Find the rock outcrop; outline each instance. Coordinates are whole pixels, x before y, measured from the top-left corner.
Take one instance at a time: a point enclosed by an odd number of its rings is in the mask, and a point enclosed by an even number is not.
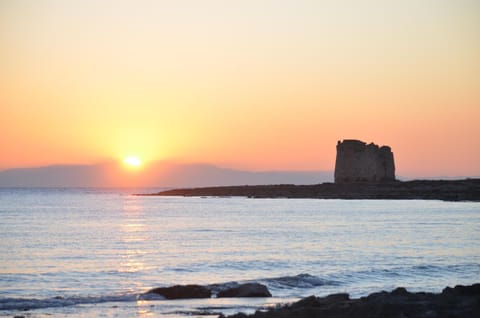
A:
[[[211,298],[211,291],[204,286],[198,285],[176,285],[169,287],[161,287],[152,289],[147,292],[147,294],[156,294],[161,296],[167,299],[180,299],[203,298]]]
[[[368,144],[358,140],[345,140],[342,142],[338,140],[337,147],[337,153],[335,167],[335,183],[370,182],[384,182],[395,181],[395,167],[393,154],[390,147],[386,146],[379,146],[373,143]]]
[[[230,288],[226,289],[218,293],[217,296],[218,298],[241,297],[273,297],[265,285],[257,283],[246,283]]]
[[[273,308],[266,311],[259,311],[250,315],[238,313],[227,318],[311,318],[315,317],[322,318],[383,318],[387,317],[396,318],[467,318],[480,317],[480,283],[469,286],[458,286],[444,289],[442,293],[438,294],[421,292],[417,293],[408,292],[405,288],[398,288],[389,293],[385,291],[371,294],[369,296],[356,299],[351,299],[348,294],[337,294],[319,298],[314,296],[307,297],[295,303],[278,308]],[[220,314],[221,318],[226,317]]]
[[[158,295],[168,300],[179,299],[210,298],[215,295],[219,298],[248,297],[273,297],[265,285],[258,283],[246,283],[240,284],[236,282],[229,282],[231,283],[206,285],[178,285],[167,287],[161,287],[152,289],[141,295],[143,299],[150,299],[149,295]]]

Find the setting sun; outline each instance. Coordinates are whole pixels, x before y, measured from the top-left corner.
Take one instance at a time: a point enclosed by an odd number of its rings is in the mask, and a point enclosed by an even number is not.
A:
[[[125,165],[132,167],[138,167],[142,165],[142,163],[141,159],[135,156],[128,156],[130,157],[126,157],[123,161]]]

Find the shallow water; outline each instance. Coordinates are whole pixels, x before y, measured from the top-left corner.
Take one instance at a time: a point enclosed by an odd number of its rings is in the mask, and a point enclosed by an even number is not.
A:
[[[439,291],[448,285],[480,282],[480,204],[472,202],[360,200],[141,197],[128,195],[139,190],[51,189],[0,189],[0,315],[10,316],[20,313],[25,316],[64,315],[70,317],[87,317],[103,315],[109,317],[184,317],[186,313],[251,311],[313,294],[322,295],[337,292],[348,292],[354,297],[382,289],[389,290],[402,285],[411,290]],[[157,300],[143,300],[140,294],[154,287],[189,283],[210,284],[231,281],[257,281],[267,285],[275,298],[269,299],[222,299],[173,301]]]

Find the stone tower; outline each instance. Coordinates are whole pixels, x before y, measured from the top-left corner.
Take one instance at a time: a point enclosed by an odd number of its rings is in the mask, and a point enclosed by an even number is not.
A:
[[[339,141],[336,146],[337,150],[334,179],[335,177],[335,183],[368,182],[384,182],[395,181],[395,170],[393,154],[390,147],[386,146],[379,147],[373,143],[368,144],[358,140],[347,140]]]

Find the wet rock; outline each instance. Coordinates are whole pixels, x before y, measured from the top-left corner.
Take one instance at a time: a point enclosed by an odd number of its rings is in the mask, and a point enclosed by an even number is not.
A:
[[[470,286],[468,286],[458,285],[453,288],[449,287],[446,287],[442,292],[442,294],[446,295],[450,294],[463,295],[480,295],[480,284],[474,284]]]
[[[242,313],[238,313],[230,316],[227,317],[231,318],[247,318],[248,316],[246,314]],[[226,318],[226,316],[222,315],[224,314],[220,314],[218,318]]]
[[[468,318],[480,317],[480,283],[470,286],[457,286],[453,288],[446,288],[441,294],[425,293],[412,293],[401,287],[389,293],[384,291],[371,294],[369,296],[351,300],[347,294],[339,294],[322,297],[310,296],[292,304],[270,310],[265,312],[259,311],[252,315],[237,314],[228,318],[341,318]]]
[[[402,287],[399,287],[397,288],[391,292],[391,295],[396,296],[408,296],[410,294],[406,289]]]
[[[218,298],[235,297],[271,297],[271,294],[265,285],[257,283],[246,283],[230,288],[220,291],[217,295]]]
[[[147,294],[157,294],[162,296],[167,299],[178,299],[199,298],[211,298],[211,291],[207,288],[203,286],[199,285],[174,285],[176,286],[155,288],[147,292]]]
[[[313,296],[310,296],[299,301],[291,305],[289,309],[295,309],[313,307],[313,308],[318,307],[326,307],[343,302],[350,301],[349,294],[343,293],[334,294],[321,298]]]
[[[234,281],[230,281],[232,282],[228,282],[219,284],[212,284],[205,286],[209,289],[210,289],[213,295],[218,295],[219,292],[236,287],[237,287],[241,284],[239,283]]]
[[[322,298],[323,301],[328,304],[332,304],[344,301],[348,301],[350,298],[349,299],[349,294],[345,293],[337,293],[339,294],[334,294],[326,296],[327,297]]]
[[[389,297],[389,296],[388,292],[384,291],[379,292],[373,293],[364,298],[362,298],[362,300],[366,300],[368,302],[382,303],[386,303],[388,301]]]
[[[313,296],[311,296],[304,298],[297,302],[294,303],[289,307],[293,309],[297,308],[312,307],[317,307],[321,306],[320,298],[317,297],[312,295]]]

